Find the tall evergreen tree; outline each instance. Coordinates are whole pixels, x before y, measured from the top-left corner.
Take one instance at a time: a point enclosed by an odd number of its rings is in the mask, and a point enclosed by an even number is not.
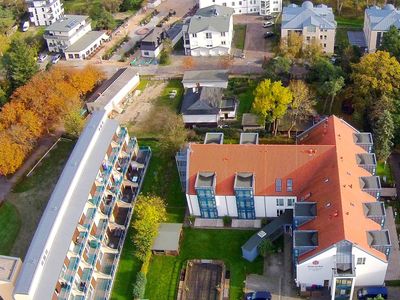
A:
[[[386,161],[390,154],[393,143],[392,141],[394,136],[394,124],[391,113],[387,110],[383,110],[381,114],[372,127],[373,131],[375,146],[375,152],[377,156],[378,160]]]

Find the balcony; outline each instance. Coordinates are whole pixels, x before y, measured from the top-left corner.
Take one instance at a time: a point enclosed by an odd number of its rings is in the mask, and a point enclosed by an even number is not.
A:
[[[388,256],[391,250],[391,243],[388,230],[386,228],[385,230],[375,231],[369,231],[367,232],[367,236],[368,244],[372,247]]]
[[[368,176],[366,177],[360,177],[360,186],[363,191],[369,194],[377,199],[380,197],[381,185],[379,176]]]
[[[377,161],[376,163],[376,158],[374,153],[361,153],[356,155],[356,160],[358,165],[363,168],[369,172],[373,175],[375,175],[376,171]]]
[[[383,227],[385,222],[386,214],[385,207],[383,202],[370,202],[368,203],[363,203],[363,208],[365,216],[369,218],[379,224]]]
[[[318,232],[314,230],[294,230],[293,233],[293,245],[295,257],[297,257],[315,249],[318,245]]]
[[[369,153],[373,152],[372,151],[373,142],[372,135],[371,133],[354,133],[353,138],[354,142],[362,148]]]
[[[103,300],[107,298],[111,288],[112,282],[112,280],[108,279],[99,279],[98,278],[94,296],[94,300]]]
[[[125,229],[123,229],[119,227],[111,225],[107,231],[108,242],[107,245],[110,248],[115,249],[119,249],[123,240],[125,233]]]
[[[119,225],[122,226],[126,227],[128,225],[127,223],[129,219],[131,212],[131,208],[121,207],[120,208],[117,204],[114,208],[113,217],[114,215],[114,222]]]
[[[294,205],[294,209],[293,213],[294,223],[295,228],[297,228],[302,225],[316,218],[317,212],[317,206],[315,202],[296,202]]]

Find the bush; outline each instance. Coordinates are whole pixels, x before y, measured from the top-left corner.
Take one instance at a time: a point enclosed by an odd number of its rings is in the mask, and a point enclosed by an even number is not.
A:
[[[272,254],[276,252],[276,249],[274,245],[271,240],[267,238],[268,239],[263,240],[259,246],[259,252],[261,256],[265,257],[270,254]]]
[[[162,52],[161,50],[160,59],[160,65],[169,65],[171,62],[170,56],[167,52],[163,50]]]
[[[142,272],[139,272],[137,275],[135,283],[133,285],[133,298],[136,299],[140,299],[144,298],[145,290],[146,285],[147,281],[146,275]]]
[[[230,227],[232,223],[232,218],[229,216],[225,215],[223,218],[223,223],[225,227]]]
[[[147,275],[150,262],[152,254],[151,251],[149,251],[146,256],[144,260],[140,271],[144,274]]]

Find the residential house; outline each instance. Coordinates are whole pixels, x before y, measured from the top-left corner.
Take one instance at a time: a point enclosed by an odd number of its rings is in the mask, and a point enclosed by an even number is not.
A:
[[[64,13],[63,3],[59,0],[25,0],[27,8],[29,14],[30,22],[37,26],[48,26],[52,24],[58,20],[63,17]]]
[[[183,27],[183,34],[185,53],[186,55],[197,56],[210,56],[227,55],[231,53],[231,46],[233,35],[233,9],[224,6],[212,5],[198,10]]]
[[[7,300],[13,300],[13,292],[17,278],[21,268],[22,262],[20,258],[0,255],[0,299]]]
[[[14,300],[22,300],[56,299],[60,300],[75,299],[109,299],[122,248],[127,234],[133,210],[133,204],[141,186],[151,154],[150,148],[139,148],[137,140],[130,137],[126,128],[121,128],[116,120],[109,119],[106,110],[93,113],[68,160],[47,205],[26,255],[14,292]]]
[[[375,6],[370,7],[365,10],[364,23],[363,29],[367,48],[370,53],[376,51],[380,47],[384,33],[388,31],[392,25],[396,27],[396,28],[400,28],[400,11],[395,8],[392,4],[387,4],[382,8]]]
[[[384,229],[385,219],[385,205],[379,199],[381,186],[379,177],[375,175],[376,163],[375,155],[371,151],[373,144],[371,133],[361,133],[341,119],[333,116],[324,119],[297,137],[297,143],[293,145],[258,145],[255,139],[239,144],[222,144],[220,139],[206,140],[205,144],[197,144],[191,143],[176,156],[178,169],[185,193],[190,214],[203,219],[218,219],[228,215],[236,222],[242,221],[247,225],[249,221],[264,218],[286,219],[293,237],[293,259],[297,286],[303,291],[316,286],[331,288],[331,299],[352,299],[355,286],[384,285],[391,244],[388,230]],[[255,234],[261,239],[266,237],[268,230],[263,230]]]
[[[106,33],[101,31],[91,31],[91,24],[88,16],[78,15],[65,15],[64,17],[46,28],[44,35],[48,48],[50,52],[64,53],[67,60],[76,59],[85,59],[97,49],[108,37]]]
[[[304,1],[300,7],[295,4],[291,4],[288,6],[283,8],[282,17],[281,38],[287,38],[289,34],[293,32],[302,35],[305,45],[315,42],[319,43],[325,53],[332,54],[334,50],[336,27],[337,26],[332,9],[323,4],[320,4],[315,6],[309,1]]]
[[[282,8],[282,0],[199,0],[199,7],[201,8],[216,4],[219,5],[229,7],[234,9],[234,14],[251,14],[258,13],[261,15],[269,15],[273,13],[277,13],[281,12]]]
[[[122,106],[123,102],[132,90],[133,90],[139,85],[140,81],[140,77],[138,73],[131,68],[129,67],[119,69],[112,77],[104,82],[100,87],[95,90],[91,96],[87,99],[86,103],[87,109],[91,112],[102,110],[106,110],[109,114],[113,111],[118,112],[118,113],[122,112]]]
[[[190,127],[197,126],[205,126],[216,127],[220,122],[220,120],[236,119],[237,102],[234,97],[224,97],[224,91],[227,87],[228,83],[228,73],[224,70],[208,70],[206,71],[189,71],[185,72],[182,82],[185,89],[184,98],[181,107],[181,111],[185,125]]]
[[[178,41],[182,38],[182,32],[183,24],[177,23],[167,29],[160,27],[156,27],[149,32],[141,41],[140,43],[141,57],[157,57],[163,48],[163,42],[168,38],[171,42],[171,47],[174,47]]]

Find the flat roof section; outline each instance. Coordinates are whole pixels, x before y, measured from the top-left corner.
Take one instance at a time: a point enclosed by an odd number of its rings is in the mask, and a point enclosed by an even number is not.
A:
[[[350,44],[354,46],[356,46],[360,48],[367,48],[367,44],[365,38],[364,32],[362,31],[348,31],[347,34],[348,39]]]
[[[240,144],[254,144],[254,145],[258,144],[258,133],[241,133],[240,138]]]
[[[77,26],[78,26],[78,24],[84,20],[88,19],[90,17],[83,15],[64,15],[64,17],[50,25],[50,26],[46,27],[46,31],[68,32]]]
[[[315,217],[317,214],[317,204],[314,202],[295,202],[294,207],[294,212],[293,210],[294,217]]]
[[[185,72],[182,80],[182,83],[185,87],[186,84],[200,84],[200,86],[205,83],[222,83],[226,85],[225,88],[227,88],[229,75],[227,70],[197,70],[193,71],[187,71]]]
[[[159,227],[157,236],[153,244],[152,250],[159,251],[179,251],[179,242],[183,224],[181,223],[161,223]]]
[[[354,141],[357,144],[373,144],[372,134],[370,133],[364,133],[358,132],[360,133],[353,133]]]
[[[380,189],[381,187],[379,176],[369,176],[367,177],[360,177],[360,181],[361,189],[365,190],[376,189]]]
[[[293,234],[294,247],[314,247],[318,246],[318,233],[317,231],[295,230],[294,229]]]
[[[223,144],[223,137],[224,137],[223,133],[219,133],[217,132],[213,133],[209,132],[210,133],[206,133],[206,138],[205,136],[204,144]]]
[[[377,164],[375,154],[373,153],[358,153],[360,154],[356,154],[356,158],[358,166],[359,165],[375,165]]]
[[[18,265],[19,258],[15,257],[5,256],[0,256],[0,282],[6,282],[11,281],[15,271]]]
[[[96,41],[106,34],[106,32],[100,31],[91,31],[87,33],[77,41],[65,50],[64,52],[68,53],[69,52],[80,52],[85,50],[90,46]]]
[[[215,185],[215,173],[209,172],[199,172],[197,176],[195,186],[196,188],[207,187],[214,187]]]
[[[236,188],[243,189],[249,189],[254,187],[254,178],[253,173],[245,172],[240,172],[236,174],[234,184],[235,190]]]

